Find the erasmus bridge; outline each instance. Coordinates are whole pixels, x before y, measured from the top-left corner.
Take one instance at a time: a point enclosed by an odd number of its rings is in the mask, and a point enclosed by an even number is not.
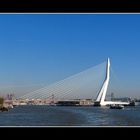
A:
[[[86,99],[95,99],[96,97],[96,102],[95,100],[94,105],[99,106],[104,106],[114,104],[128,105],[129,104],[128,102],[114,101],[106,101],[106,97],[110,79],[110,60],[108,57],[107,62],[104,62],[96,66],[90,68],[77,74],[71,76],[55,83],[51,84],[47,86],[31,92],[24,95],[19,98],[22,99],[46,99],[50,100],[53,98],[56,100],[67,100]]]

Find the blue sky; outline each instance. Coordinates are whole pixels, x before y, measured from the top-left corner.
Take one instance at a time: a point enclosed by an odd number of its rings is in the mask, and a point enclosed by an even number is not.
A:
[[[17,85],[17,86],[24,85],[45,85],[60,80],[93,66],[103,62],[110,56],[112,67],[121,82],[122,87],[121,90],[126,95],[131,95],[136,97],[140,97],[140,75],[139,77],[140,69],[140,15],[138,14],[0,14],[0,81],[0,86]]]

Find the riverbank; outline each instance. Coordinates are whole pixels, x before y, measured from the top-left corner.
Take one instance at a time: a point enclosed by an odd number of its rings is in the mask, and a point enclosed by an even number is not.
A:
[[[13,105],[2,105],[4,106],[0,106],[0,110],[1,112],[8,111],[10,111],[8,110],[13,108]]]
[[[3,112],[4,111],[8,111],[10,109],[7,107],[0,107],[0,111]]]

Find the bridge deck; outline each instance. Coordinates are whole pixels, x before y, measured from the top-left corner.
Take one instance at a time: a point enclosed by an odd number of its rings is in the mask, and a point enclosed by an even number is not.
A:
[[[129,102],[125,102],[117,101],[104,101],[104,105],[110,105],[114,104],[123,105],[129,105]]]

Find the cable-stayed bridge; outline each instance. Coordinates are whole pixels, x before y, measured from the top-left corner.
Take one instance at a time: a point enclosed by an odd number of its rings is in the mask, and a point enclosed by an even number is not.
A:
[[[110,62],[109,57],[107,61],[108,62],[104,62],[96,66],[90,68],[77,74],[71,76],[63,80],[57,82],[45,87],[26,94],[20,97],[20,99],[46,99],[51,100],[52,98],[58,100],[67,100],[86,99],[95,99],[96,95],[97,96],[95,104],[96,105],[102,106],[110,104],[121,104],[126,105],[129,103],[127,102],[119,102],[105,101],[106,96],[110,78]]]

